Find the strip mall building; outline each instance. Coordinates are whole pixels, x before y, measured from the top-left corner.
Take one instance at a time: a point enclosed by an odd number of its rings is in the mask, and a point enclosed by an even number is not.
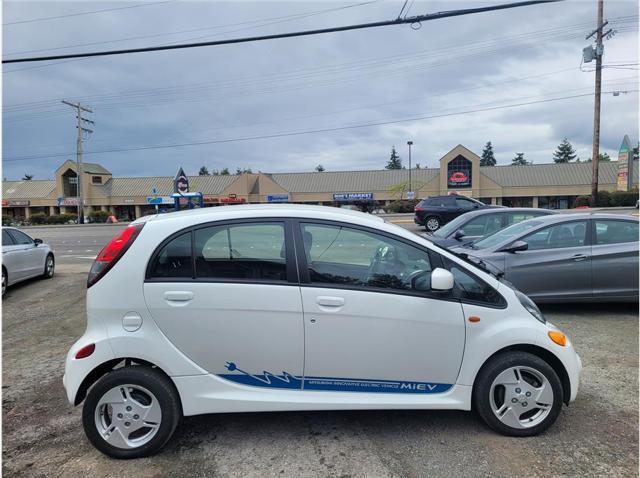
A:
[[[439,160],[439,168],[411,170],[411,186],[417,198],[435,195],[455,193],[474,197],[490,204],[552,208],[569,208],[577,196],[590,194],[591,163],[544,164],[525,166],[505,166],[481,167],[479,156],[459,144]],[[188,176],[189,191],[201,194],[205,206],[250,203],[286,202],[333,205],[369,201],[382,205],[407,196],[409,171],[405,169],[298,173],[249,173],[227,176]],[[133,219],[155,211],[154,202],[169,210],[172,206],[175,182],[173,177],[113,177],[110,171],[98,164],[84,163],[82,183],[85,200],[85,214],[97,210],[108,211],[122,219]],[[78,204],[76,163],[68,159],[56,170],[54,180],[4,181],[2,186],[3,214],[27,219],[34,213],[56,214],[63,213],[75,213]],[[619,168],[618,161],[600,163],[599,176],[599,190],[616,191]],[[634,187],[638,185],[638,161],[632,161],[629,168],[630,177],[629,186]]]

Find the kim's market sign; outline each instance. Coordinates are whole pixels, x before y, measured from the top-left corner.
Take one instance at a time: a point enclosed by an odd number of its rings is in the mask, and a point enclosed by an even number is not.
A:
[[[373,193],[369,192],[367,193],[333,193],[333,201],[366,201],[373,200]]]

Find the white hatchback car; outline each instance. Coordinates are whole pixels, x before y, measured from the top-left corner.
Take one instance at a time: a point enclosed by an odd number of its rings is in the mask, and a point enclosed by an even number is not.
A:
[[[31,278],[38,277],[49,279],[53,277],[55,270],[55,258],[51,248],[40,239],[34,239],[18,229],[11,227],[2,227],[2,297],[6,293],[7,287]]]
[[[358,409],[475,409],[491,428],[508,435],[527,436],[542,432],[555,421],[563,406],[576,398],[581,362],[568,338],[545,320],[533,301],[475,266],[408,231],[370,215],[336,208],[279,204],[214,208],[143,217],[130,225],[100,252],[89,274],[87,300],[87,330],[68,352],[64,381],[69,401],[76,405],[84,401],[83,426],[91,443],[107,455],[119,458],[141,457],[158,451],[168,441],[182,416],[231,412]]]

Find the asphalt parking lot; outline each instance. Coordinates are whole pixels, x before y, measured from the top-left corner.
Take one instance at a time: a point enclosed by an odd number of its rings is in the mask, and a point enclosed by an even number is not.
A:
[[[86,276],[94,255],[123,225],[105,226],[38,228],[27,232],[52,244],[58,260],[57,274],[51,281],[32,280],[9,289],[3,301],[3,471],[6,476],[143,476],[333,476],[338,477],[439,476],[638,476],[638,305],[584,305],[544,307],[547,318],[569,334],[585,365],[577,401],[564,409],[555,425],[541,437],[517,439],[500,436],[487,429],[473,413],[453,411],[384,411],[273,413],[216,415],[185,418],[167,447],[155,457],[132,461],[117,461],[104,457],[86,441],[81,425],[81,409],[68,405],[61,381],[67,349],[84,332]],[[413,230],[412,223],[398,223]]]

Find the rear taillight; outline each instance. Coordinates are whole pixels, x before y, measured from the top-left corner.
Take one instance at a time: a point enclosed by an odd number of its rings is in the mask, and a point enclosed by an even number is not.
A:
[[[99,253],[94,262],[89,273],[87,285],[88,289],[108,272],[123,256],[142,230],[144,223],[130,225],[126,228],[106,245]]]
[[[415,207],[414,210],[416,212],[423,212],[424,210],[424,209],[419,207]]]

